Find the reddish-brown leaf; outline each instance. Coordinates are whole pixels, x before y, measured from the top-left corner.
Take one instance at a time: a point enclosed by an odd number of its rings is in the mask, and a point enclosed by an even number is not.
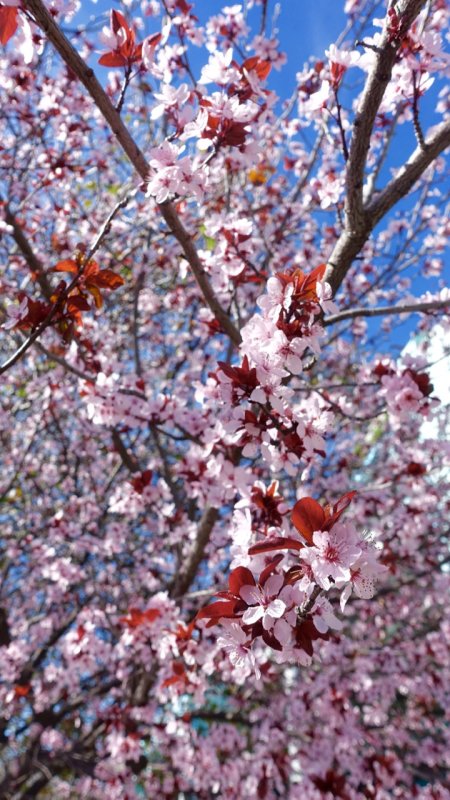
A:
[[[277,550],[284,550],[288,549],[299,550],[304,547],[303,543],[296,539],[288,537],[274,537],[262,541],[250,547],[248,551],[249,555],[256,555]]]
[[[262,586],[274,571],[280,562],[285,556],[281,553],[271,560],[260,574],[259,578],[259,582]]]
[[[129,26],[125,17],[121,12],[112,9],[111,14],[111,26],[113,33],[117,34],[122,27],[128,33],[130,30]]]
[[[0,9],[0,43],[5,45],[14,34],[18,25],[18,7],[6,7],[2,6]]]
[[[90,309],[90,305],[89,304],[84,296],[80,294],[81,295],[75,295],[68,298],[66,307],[69,314],[74,313],[80,311],[86,311]]]
[[[357,493],[356,491],[352,491],[342,496],[334,506],[331,509],[328,514],[328,517],[326,521],[325,529],[330,530],[337,521],[338,521],[342,514],[349,505],[353,498]]]
[[[135,608],[131,608],[127,616],[119,618],[119,622],[132,629],[134,629],[147,622],[154,622],[160,615],[159,609],[149,609],[145,611]]]
[[[60,261],[53,267],[53,271],[60,272],[72,273],[77,274],[80,269],[78,265],[75,260],[71,259],[65,259]]]
[[[101,269],[89,282],[100,288],[107,288],[111,290],[115,290],[121,286],[125,283],[124,279],[119,275],[108,269]]]
[[[25,683],[27,684],[16,684],[14,688],[14,692],[17,698],[18,697],[25,697],[29,694],[31,689],[31,684],[29,683]]]
[[[265,80],[270,72],[271,70],[271,63],[268,61],[260,59],[256,55],[245,60],[242,65],[242,71],[255,72],[259,80]]]
[[[301,498],[295,505],[291,517],[291,521],[310,546],[312,543],[312,534],[316,531],[323,530],[323,526],[325,522],[326,518],[325,512],[318,502],[311,497]]]
[[[97,286],[93,283],[88,283],[86,286],[87,291],[94,297],[95,306],[98,309],[102,308],[103,304],[103,298],[100,291]]]
[[[124,66],[128,64],[129,59],[117,52],[109,52],[99,57],[98,63],[105,66],[113,67],[120,66]]]
[[[233,618],[235,615],[234,611],[236,604],[235,600],[228,600],[223,601],[217,601],[199,610],[196,616],[196,620],[203,619],[209,619],[210,621],[208,626],[216,624],[221,618]]]
[[[245,585],[255,586],[256,582],[253,575],[249,569],[241,566],[234,569],[229,576],[229,589],[232,594],[239,597],[240,588]]]

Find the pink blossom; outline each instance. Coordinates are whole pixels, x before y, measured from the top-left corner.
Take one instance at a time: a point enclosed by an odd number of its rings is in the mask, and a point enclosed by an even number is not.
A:
[[[285,602],[277,597],[284,582],[283,576],[275,575],[270,577],[263,587],[252,586],[246,585],[241,588],[240,595],[250,608],[245,611],[242,619],[245,624],[251,625],[261,619],[264,628],[268,630],[272,627],[275,619],[279,619],[283,614],[286,608]]]
[[[234,622],[223,622],[224,634],[216,640],[218,646],[226,651],[231,662],[238,670],[245,671],[249,668],[254,671],[256,678],[260,679],[260,672],[254,654],[251,650],[251,643],[240,625]]]
[[[230,67],[234,51],[230,48],[224,53],[217,52],[210,56],[208,64],[203,67],[201,73],[200,84],[204,84],[215,83],[219,85],[225,85],[231,82],[237,78],[238,74],[236,70]]]
[[[9,303],[6,307],[6,312],[9,318],[5,323],[3,323],[2,327],[8,330],[13,328],[23,319],[27,316],[28,310],[28,298],[24,297],[21,302],[17,305],[13,303]]]
[[[313,535],[314,546],[303,549],[300,553],[300,557],[309,563],[313,572],[316,581],[323,589],[329,589],[331,585],[330,578],[334,581],[339,579],[350,580],[351,576],[350,568],[361,555],[361,549],[356,531],[352,525],[338,522],[330,531],[316,531]]]

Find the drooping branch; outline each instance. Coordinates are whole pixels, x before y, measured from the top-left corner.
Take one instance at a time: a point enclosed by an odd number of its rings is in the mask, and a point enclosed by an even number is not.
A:
[[[126,126],[93,72],[72,46],[44,5],[40,0],[24,0],[23,6],[32,16],[37,25],[41,28],[67,65],[75,74],[85,87],[135,169],[144,182],[148,180],[150,167],[144,155],[134,140]],[[202,265],[191,236],[184,227],[172,203],[165,203],[158,206],[166,223],[179,243],[187,260],[204,299],[225,332],[236,346],[240,344],[241,338],[238,330],[217,299]]]

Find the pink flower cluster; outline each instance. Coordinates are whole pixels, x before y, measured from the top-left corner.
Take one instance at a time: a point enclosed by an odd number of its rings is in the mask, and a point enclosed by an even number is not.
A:
[[[300,536],[266,536],[249,548],[248,554],[261,564],[261,555],[276,552],[275,556],[265,562],[257,580],[249,566],[236,566],[229,575],[229,590],[216,593],[219,600],[203,608],[197,615],[197,620],[207,620],[207,627],[220,623],[226,632],[217,642],[227,653],[235,669],[243,675],[253,669],[259,677],[258,656],[262,651],[253,645],[258,640],[276,652],[278,661],[294,661],[304,664],[309,663],[314,653],[313,642],[329,638],[331,630],[339,630],[343,625],[334,613],[332,604],[323,593],[342,589],[340,605],[342,612],[353,588],[359,597],[371,598],[375,590],[375,581],[386,569],[377,561],[380,553],[365,536],[360,536],[352,524],[340,522],[340,517],[351,501],[355,493],[351,492],[340,499],[335,505],[323,507],[311,498],[303,498],[296,503],[290,518]],[[286,556],[283,550],[298,554],[296,558]]]

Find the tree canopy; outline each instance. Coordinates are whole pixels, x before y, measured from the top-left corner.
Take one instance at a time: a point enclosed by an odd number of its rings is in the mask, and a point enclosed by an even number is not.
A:
[[[0,679],[0,799],[195,800],[257,798],[299,800],[443,800],[450,798],[448,513],[450,508],[449,391],[448,379],[450,289],[445,284],[444,261],[449,227],[445,150],[450,145],[448,54],[443,50],[448,16],[446,0],[342,1],[342,36],[304,63],[286,60],[280,41],[285,1],[247,0],[242,5],[192,4],[182,0],[124,0],[113,7],[69,0],[2,0],[0,4],[1,122],[0,225],[1,276]]]

